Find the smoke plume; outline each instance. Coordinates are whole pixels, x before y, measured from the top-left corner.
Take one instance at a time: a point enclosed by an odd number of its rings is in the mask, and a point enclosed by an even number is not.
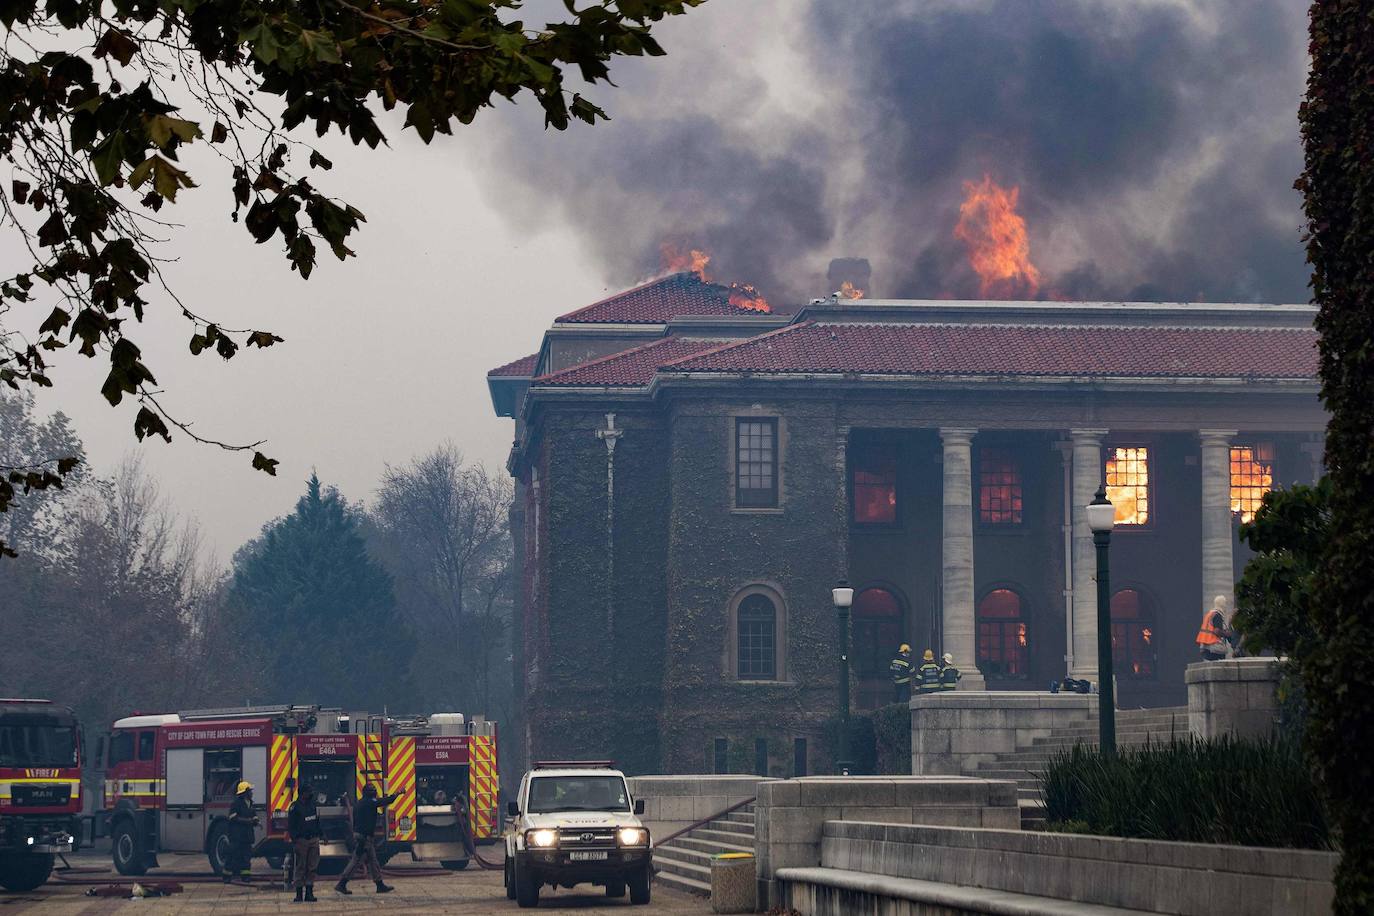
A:
[[[600,87],[591,93],[615,118],[608,125],[544,133],[526,105],[490,118],[483,136],[488,184],[514,220],[529,227],[552,218],[577,226],[610,284],[628,284],[657,272],[664,244],[709,251],[714,279],[753,283],[771,300],[795,303],[828,293],[826,269],[833,256],[866,257],[872,264],[871,296],[978,298],[983,289],[956,230],[967,183],[990,179],[1015,189],[1042,297],[1223,301],[1307,301],[1299,200],[1291,184],[1302,167],[1296,117],[1306,69],[1304,5],[1287,0],[958,0],[715,0],[660,29],[668,58],[621,62],[612,72],[619,88]]]

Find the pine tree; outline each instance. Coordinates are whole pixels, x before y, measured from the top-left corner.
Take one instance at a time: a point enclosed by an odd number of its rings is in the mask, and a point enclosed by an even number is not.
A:
[[[413,701],[410,670],[415,648],[414,637],[396,615],[391,577],[369,556],[358,529],[359,513],[335,489],[323,487],[314,473],[293,513],[266,526],[262,536],[237,553],[229,603],[238,625],[239,637],[251,647],[249,655],[261,661],[261,671],[245,672],[244,693],[254,701],[308,703],[378,711],[406,706]]]

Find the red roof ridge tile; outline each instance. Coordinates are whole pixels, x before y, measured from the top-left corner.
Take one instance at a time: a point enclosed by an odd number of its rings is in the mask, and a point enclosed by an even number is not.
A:
[[[732,288],[706,281],[693,272],[684,271],[661,276],[608,296],[555,318],[555,323],[665,324],[678,317],[717,317],[723,315],[731,317],[744,317],[768,313],[734,304],[731,300]],[[616,314],[611,310],[623,303],[623,314]],[[599,309],[603,315],[593,315]]]
[[[627,349],[585,361],[554,372],[534,377],[534,383],[540,383],[576,371],[606,363],[626,356],[644,351],[659,345],[672,338],[668,336],[664,336],[647,343],[634,346]]]
[[[540,354],[536,352],[497,367],[488,371],[487,377],[506,377],[517,378],[530,377]]]
[[[751,344],[767,338],[779,336],[787,331],[810,326],[817,323],[813,320],[809,319],[795,324],[791,324],[773,331],[746,338],[727,340],[716,346],[697,352],[678,357],[660,367],[660,371],[684,361],[696,358],[715,355],[745,344]]]

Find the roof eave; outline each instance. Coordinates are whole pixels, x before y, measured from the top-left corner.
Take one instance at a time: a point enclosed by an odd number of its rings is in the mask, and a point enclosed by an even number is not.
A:
[[[1268,391],[1317,395],[1320,389],[1319,381],[1307,378],[1285,378],[1118,376],[1067,375],[931,374],[899,373],[721,371],[660,371],[656,380],[659,384],[755,380],[791,382],[821,382],[926,388],[933,387],[992,387],[1001,389],[1058,388],[1069,386],[1091,386],[1106,390],[1232,390],[1244,387],[1261,387]]]

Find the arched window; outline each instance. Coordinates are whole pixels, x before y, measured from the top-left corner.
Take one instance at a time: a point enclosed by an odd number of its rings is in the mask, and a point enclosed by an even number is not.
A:
[[[977,614],[977,664],[983,674],[990,677],[1013,678],[1024,678],[1028,676],[1028,633],[1021,597],[1014,591],[1003,587],[989,592],[979,604]]]
[[[1118,677],[1147,679],[1155,676],[1157,655],[1155,647],[1154,616],[1148,599],[1139,591],[1128,588],[1117,591],[1111,598],[1111,636],[1114,672]]]
[[[852,608],[852,665],[859,684],[858,705],[862,708],[872,708],[891,701],[893,690],[890,680],[889,665],[901,644],[907,641],[903,604],[892,591],[878,586],[860,590],[854,597]]]
[[[777,680],[777,608],[766,594],[754,593],[746,595],[739,603],[736,612],[737,623],[736,630],[737,643],[736,662],[737,678],[744,680]]]

